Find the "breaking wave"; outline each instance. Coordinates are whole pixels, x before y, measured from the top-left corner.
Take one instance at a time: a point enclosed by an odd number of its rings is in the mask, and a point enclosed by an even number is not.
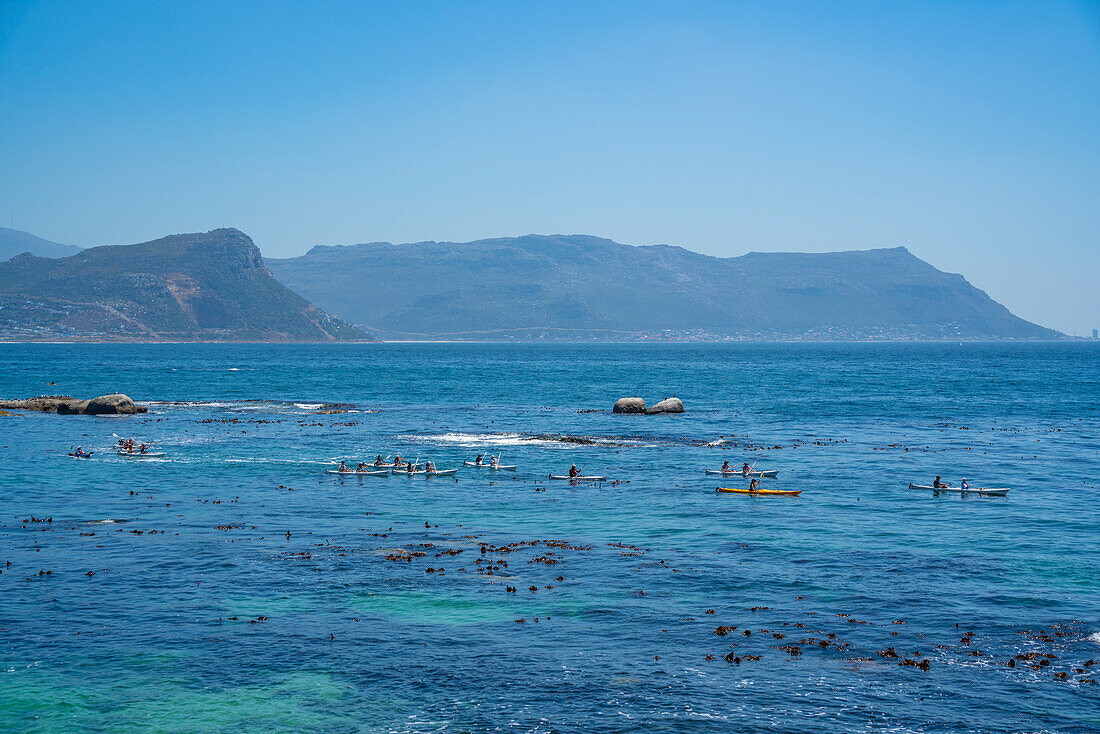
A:
[[[504,432],[485,433],[448,432],[441,434],[427,434],[401,435],[402,440],[431,444],[447,444],[466,447],[499,446],[536,446],[559,447],[582,445],[614,447],[653,445],[648,441],[636,438],[559,434],[525,434]]]

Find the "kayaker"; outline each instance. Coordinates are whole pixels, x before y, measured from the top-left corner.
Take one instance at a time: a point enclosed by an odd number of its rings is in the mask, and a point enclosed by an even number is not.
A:
[[[377,466],[381,466],[384,462],[383,457],[382,459],[381,455],[377,455],[376,460],[375,458],[374,465]]]
[[[482,454],[480,454],[476,457],[475,462],[475,464],[479,466],[482,465],[483,458]]]
[[[407,473],[411,474],[414,473],[414,466],[412,462],[407,462],[406,465],[406,469]]]
[[[489,463],[491,467],[495,467],[499,465],[499,457],[495,456],[491,456],[490,458],[490,462]]]
[[[364,462],[360,462],[356,467],[356,471],[365,471],[369,468],[367,466]]]
[[[749,491],[754,492],[758,490],[758,480],[754,478],[750,482]]]
[[[579,472],[580,473],[575,464],[572,464],[569,470],[569,476],[572,478],[579,476]]]
[[[966,478],[962,478],[960,485],[961,490],[962,489],[969,489],[971,488]]]
[[[403,462],[401,456],[397,455],[394,460],[394,467],[398,467],[402,466],[404,462]]]
[[[728,460],[725,460],[721,468],[722,473],[723,472],[727,472],[732,471],[732,468],[731,468]]]
[[[941,476],[937,475],[933,483],[933,488],[947,488],[948,485],[941,481]]]
[[[741,471],[746,476],[751,472],[752,468],[747,462],[744,462]]]
[[[143,443],[140,446],[139,453],[144,454],[148,453],[147,452],[147,445]]]
[[[337,470],[339,472],[348,472],[349,470],[346,466],[344,461],[342,460],[341,460]]]
[[[436,473],[436,468],[433,461],[428,460],[425,465],[425,471],[429,473]]]

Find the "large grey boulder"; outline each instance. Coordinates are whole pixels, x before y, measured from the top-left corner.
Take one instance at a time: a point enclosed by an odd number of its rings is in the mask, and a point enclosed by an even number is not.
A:
[[[621,398],[615,402],[613,409],[613,413],[632,413],[634,414],[646,412],[646,404],[643,398],[635,397],[629,397],[627,398]]]
[[[133,400],[124,394],[110,394],[89,400],[75,401],[71,403],[59,405],[56,410],[60,414],[74,415],[81,414],[93,415],[108,414],[134,414],[147,412],[147,407],[135,404]]]
[[[678,413],[684,413],[684,407],[682,401],[678,398],[672,397],[661,401],[649,408],[645,413],[649,414]]]
[[[124,394],[112,394],[95,398],[89,401],[86,411],[87,414],[134,414],[147,412],[147,407],[135,404],[133,400]]]

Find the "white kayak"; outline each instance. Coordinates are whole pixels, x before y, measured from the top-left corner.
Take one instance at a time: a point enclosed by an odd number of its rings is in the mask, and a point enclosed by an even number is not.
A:
[[[518,469],[518,465],[495,465],[488,463],[483,463],[479,464],[471,461],[464,461],[463,464],[468,467],[485,468],[492,470],[505,470],[514,471]]]
[[[974,487],[965,489],[960,487],[935,487],[927,485],[919,485],[910,483],[907,488],[912,489],[926,490],[936,492],[953,492],[963,494],[975,494],[991,496],[1006,496],[1009,491],[1009,488],[996,488]]]
[[[393,469],[392,473],[396,475],[421,476],[429,477],[436,476],[453,476],[457,474],[458,469],[444,470],[427,471],[423,469],[418,469],[410,472],[406,469]]]
[[[166,452],[148,452],[144,453],[123,451],[118,449],[117,454],[120,456],[130,458],[162,458],[166,456]]]
[[[745,472],[740,469],[720,470],[706,469],[706,475],[740,476],[751,477],[755,476],[762,477],[768,477],[773,478],[777,476],[779,470],[752,470]]]
[[[390,476],[390,470],[353,470],[341,471],[337,469],[329,469],[325,473],[336,475],[349,475],[372,476]]]
[[[607,476],[586,476],[580,475],[576,476],[560,475],[549,475],[550,480],[588,481],[607,481]]]

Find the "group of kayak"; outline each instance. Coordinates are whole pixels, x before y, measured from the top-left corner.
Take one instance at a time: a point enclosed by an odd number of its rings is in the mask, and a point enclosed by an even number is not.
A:
[[[410,461],[404,459],[398,455],[391,462],[379,455],[371,463],[361,462],[354,468],[348,467],[345,461],[341,460],[338,467],[333,470],[327,470],[331,474],[344,474],[378,476],[393,474],[451,476],[457,474],[457,469],[441,470],[430,460],[421,464],[418,460]]]
[[[166,456],[166,452],[159,452],[151,450],[151,444],[141,442],[137,442],[132,438],[119,438],[116,445],[116,451],[119,456],[128,457],[151,458],[160,458]],[[94,451],[85,451],[82,446],[78,446],[67,455],[76,458],[90,458],[94,453]]]

